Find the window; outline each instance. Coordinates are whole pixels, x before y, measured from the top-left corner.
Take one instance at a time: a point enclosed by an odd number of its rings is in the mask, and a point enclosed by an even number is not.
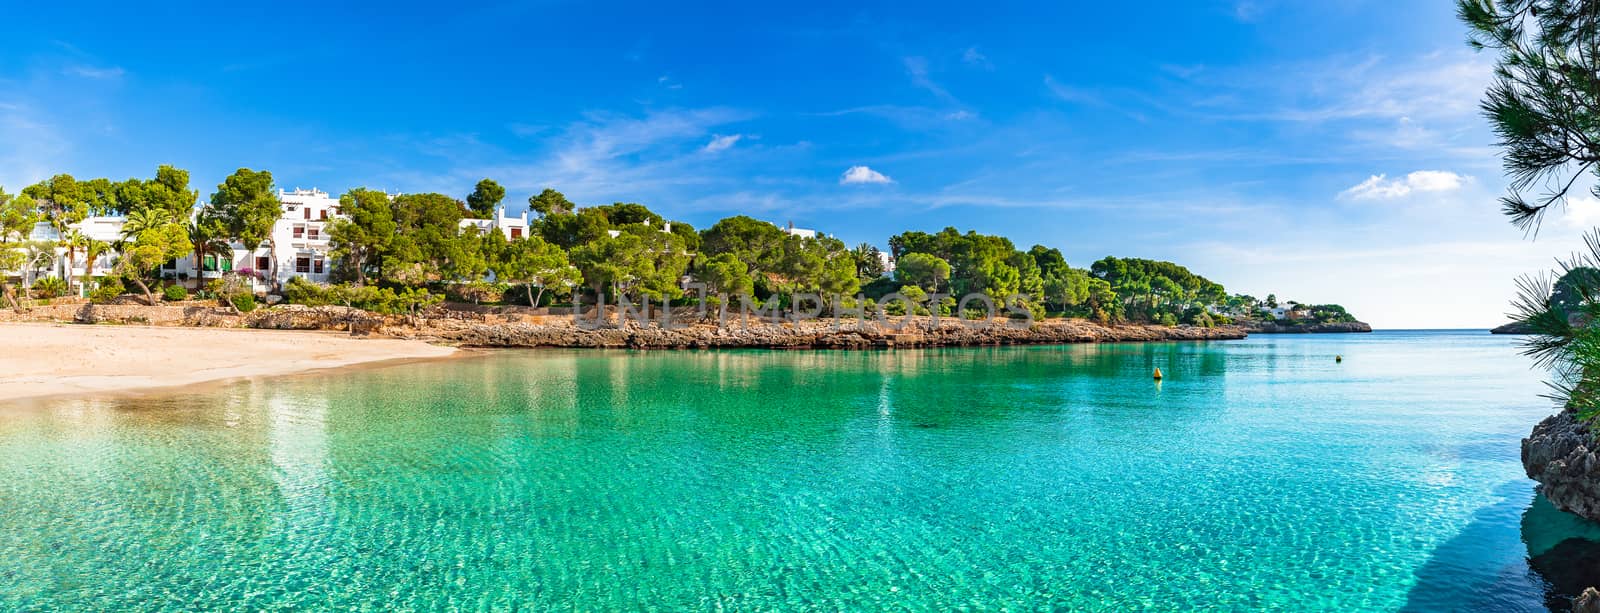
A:
[[[216,271],[217,267],[216,256],[212,255],[207,255],[203,257],[202,270],[207,272]]]
[[[231,258],[221,259],[221,267],[224,272],[229,272],[233,271],[233,262]]]
[[[324,259],[320,258],[313,259],[313,268],[312,272],[316,274],[322,274],[324,271]]]
[[[315,228],[308,228],[308,238],[312,240],[318,240],[320,235],[319,229]]]
[[[164,263],[161,268],[168,271],[175,270],[177,266],[176,259],[170,260]]]
[[[296,273],[309,273],[311,270],[311,258],[307,257],[296,257]]]
[[[522,228],[512,228],[510,231],[510,239],[518,239],[522,238]]]
[[[324,210],[320,211],[320,215],[319,219],[323,220],[327,220],[328,216],[328,212],[325,208]]]
[[[303,210],[303,219],[310,220],[311,218],[311,209],[308,207]]]
[[[271,261],[269,256],[258,256],[256,259],[256,271],[266,272],[271,266]]]
[[[295,226],[293,229],[293,238],[300,239],[304,237],[305,228],[301,226]]]

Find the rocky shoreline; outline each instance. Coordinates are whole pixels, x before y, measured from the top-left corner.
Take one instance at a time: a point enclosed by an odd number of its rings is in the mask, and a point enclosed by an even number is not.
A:
[[[0,313],[0,321],[61,322],[206,327],[348,331],[355,335],[422,340],[446,345],[489,348],[538,347],[609,348],[811,348],[844,349],[1086,343],[1233,340],[1246,338],[1246,330],[1233,325],[1213,328],[1127,324],[1106,326],[1079,319],[1053,319],[1031,324],[1001,319],[984,322],[964,322],[948,318],[892,318],[886,322],[823,319],[783,323],[731,321],[721,325],[697,320],[689,312],[675,314],[673,327],[641,326],[633,322],[582,327],[570,317],[521,308],[457,306],[414,316],[385,316],[346,307],[282,305],[242,314],[207,302],[152,306],[124,305],[58,304]]]
[[[780,324],[725,325],[697,324],[670,329],[630,324],[619,327],[583,328],[570,324],[541,324],[514,322],[482,322],[462,320],[428,320],[417,325],[387,326],[384,333],[405,338],[419,338],[468,347],[578,347],[656,349],[729,348],[850,349],[1127,342],[1234,340],[1247,336],[1238,328],[1171,327],[1139,325],[1103,326],[1081,320],[1051,320],[1026,327],[999,320],[974,326],[944,319],[936,324],[923,316],[897,326],[870,322],[811,321]]]
[[[1600,453],[1592,430],[1569,409],[1542,420],[1522,442],[1521,459],[1527,476],[1538,483],[1537,490],[1558,508],[1591,520],[1600,521]]]
[[[1275,323],[1257,322],[1248,322],[1242,326],[1248,334],[1292,334],[1315,333],[1369,333],[1373,330],[1369,324],[1362,322],[1351,322],[1296,324],[1288,325]]]

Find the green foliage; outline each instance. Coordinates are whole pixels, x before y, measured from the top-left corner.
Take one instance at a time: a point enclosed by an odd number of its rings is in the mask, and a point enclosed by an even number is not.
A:
[[[900,281],[931,290],[937,290],[944,282],[949,280],[951,272],[951,265],[942,258],[926,253],[909,253],[900,258],[897,263],[896,276]]]
[[[170,301],[179,301],[186,300],[189,294],[188,289],[180,285],[168,285],[163,289],[162,294],[163,300]]]
[[[336,284],[332,285],[315,283],[297,277],[291,278],[285,287],[285,299],[291,303],[309,306],[323,306],[338,305],[386,314],[414,314],[430,306],[436,305],[444,299],[444,295],[434,294],[423,288],[400,288]]]
[[[748,273],[753,277],[761,273],[774,270],[780,265],[783,256],[782,247],[787,236],[775,225],[743,215],[723,219],[701,233],[701,252],[707,255],[728,254],[745,264]]]
[[[249,293],[240,293],[227,298],[230,305],[242,313],[247,313],[252,311],[258,306],[254,295]]]
[[[608,231],[612,229],[612,224],[603,212],[597,209],[589,208],[570,213],[566,212],[555,212],[542,217],[533,230],[548,242],[570,251],[581,245],[587,244],[608,236]]]
[[[733,298],[753,295],[754,286],[745,263],[732,253],[721,253],[706,260],[696,275],[700,281],[706,284],[710,293],[725,298]]]
[[[530,197],[528,201],[530,210],[537,212],[541,216],[559,215],[572,213],[578,207],[566,199],[561,192],[547,188],[539,194]]]
[[[1548,207],[1565,201],[1579,178],[1600,168],[1600,106],[1595,103],[1600,87],[1600,53],[1595,52],[1600,40],[1600,25],[1594,0],[1458,0],[1458,15],[1469,28],[1469,45],[1478,50],[1496,50],[1499,56],[1493,80],[1480,105],[1500,139],[1505,168],[1511,179],[1510,193],[1501,199],[1502,209],[1520,229],[1535,230]],[[1545,192],[1530,199],[1529,191],[1543,187]]]
[[[89,294],[89,298],[90,302],[97,304],[107,303],[124,294],[126,290],[120,279],[113,277],[105,277],[100,279],[97,285]]]
[[[119,274],[135,283],[145,295],[147,303],[154,304],[155,298],[147,285],[157,277],[158,268],[164,263],[189,253],[190,248],[188,228],[172,212],[157,208],[146,208],[130,212],[122,228],[123,244],[117,266]]]
[[[217,191],[211,195],[210,205],[215,211],[216,218],[227,237],[242,244],[252,251],[269,239],[274,225],[282,215],[282,205],[273,189],[273,178],[270,172],[240,168],[218,185]]]
[[[1553,373],[1553,399],[1574,410],[1587,421],[1600,415],[1600,386],[1596,386],[1596,373],[1600,373],[1600,326],[1586,325],[1600,315],[1600,278],[1587,271],[1600,267],[1600,229],[1585,235],[1588,251],[1561,265],[1559,278],[1553,274],[1526,276],[1518,280],[1519,294],[1513,305],[1516,319],[1531,331],[1522,344],[1524,354],[1533,357],[1536,365]]]
[[[34,282],[31,289],[35,298],[49,299],[59,297],[65,295],[68,291],[65,281],[58,277],[43,277]]]
[[[346,218],[333,220],[327,226],[330,244],[330,255],[341,263],[342,268],[353,276],[358,284],[366,284],[371,267],[381,263],[394,240],[397,227],[390,199],[384,192],[357,187],[340,196],[340,211]]]
[[[545,292],[552,289],[562,293],[568,292],[582,280],[577,268],[571,265],[565,252],[537,236],[530,236],[524,239],[509,243],[501,247],[492,265],[497,279],[523,285],[529,306],[538,306]]]
[[[1123,304],[1128,319],[1161,323],[1175,321],[1189,307],[1219,304],[1226,299],[1226,292],[1221,285],[1193,273],[1184,267],[1170,262],[1128,258],[1106,257],[1094,263],[1089,270],[1092,275],[1109,283]]]
[[[466,214],[465,203],[445,195],[434,193],[400,195],[390,200],[395,228],[394,235],[383,252],[381,268],[383,282],[419,286],[429,281],[438,280],[466,268],[451,258],[461,255],[461,235],[459,222]]]
[[[37,221],[41,219],[34,199],[26,194],[9,195],[0,187],[0,245],[19,240],[25,240]]]
[[[866,282],[870,282],[881,277],[886,273],[885,266],[882,256],[882,252],[875,246],[869,243],[861,243],[850,252],[855,264],[857,277]]]
[[[624,227],[616,237],[606,236],[579,246],[571,252],[571,261],[580,272],[585,283],[597,292],[611,291],[637,301],[644,299],[658,300],[679,298],[683,293],[678,283],[688,268],[689,257],[682,240],[676,235],[640,224]]]
[[[469,209],[477,218],[486,219],[493,217],[496,208],[505,196],[505,189],[492,179],[484,178],[477,183],[472,193],[467,196],[466,203]]]

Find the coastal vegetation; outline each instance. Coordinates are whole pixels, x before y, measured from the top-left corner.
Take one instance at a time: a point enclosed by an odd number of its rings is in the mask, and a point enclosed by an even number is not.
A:
[[[1226,293],[1223,286],[1173,262],[1108,256],[1083,268],[1070,266],[1060,250],[1036,244],[1025,251],[1005,237],[947,228],[934,233],[907,231],[889,238],[887,254],[869,243],[851,247],[835,237],[794,232],[745,215],[727,217],[700,231],[634,202],[580,207],[552,188],[526,199],[532,218],[524,235],[514,237],[464,221],[497,216],[507,191],[492,179],[483,179],[463,199],[440,193],[397,194],[356,187],[345,192],[326,228],[333,284],[318,284],[299,277],[268,285],[270,293],[295,304],[348,306],[382,313],[416,313],[443,300],[476,304],[683,303],[701,299],[692,283],[699,283],[709,304],[768,311],[794,308],[797,297],[816,296],[823,314],[866,313],[968,315],[979,311],[967,296],[1037,319],[1052,316],[1088,318],[1102,324],[1139,323],[1209,327],[1253,319],[1319,323],[1355,320],[1339,305],[1307,305]],[[184,170],[160,165],[153,179],[81,180],[62,173],[12,195],[0,193],[0,269],[35,279],[33,298],[73,295],[80,286],[93,302],[107,302],[131,291],[149,305],[194,296],[249,311],[258,299],[246,279],[281,279],[273,270],[243,266],[205,284],[199,277],[183,292],[170,288],[190,281],[161,271],[183,257],[200,270],[215,258],[230,258],[235,244],[250,252],[271,245],[274,224],[285,214],[270,172],[242,168],[224,179],[202,205]],[[72,262],[114,253],[115,266],[59,285],[39,273],[55,267],[58,252]],[[87,240],[73,229],[91,215],[123,215],[122,233],[113,244]],[[26,240],[37,222],[48,222],[60,239],[54,244]],[[7,301],[17,308],[19,291],[0,278]]]
[[[1535,233],[1546,213],[1584,191],[1600,197],[1600,185],[1594,182],[1600,163],[1600,23],[1592,3],[1580,0],[1460,0],[1457,13],[1468,27],[1471,47],[1498,53],[1495,77],[1480,106],[1500,139],[1504,168],[1512,180],[1500,208],[1517,227]],[[1526,352],[1555,373],[1553,398],[1588,422],[1600,414],[1600,398],[1596,385],[1600,372],[1600,329],[1590,324],[1600,311],[1600,232],[1587,235],[1588,252],[1574,257],[1557,270],[1519,280],[1520,294],[1514,305],[1521,328],[1531,333],[1523,346]]]

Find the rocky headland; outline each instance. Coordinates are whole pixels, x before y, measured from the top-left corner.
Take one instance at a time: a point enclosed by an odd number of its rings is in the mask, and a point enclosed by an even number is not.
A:
[[[1297,323],[1293,324],[1286,324],[1271,322],[1248,321],[1241,326],[1248,334],[1284,334],[1307,333],[1368,333],[1373,330],[1369,324],[1362,322]]]
[[[1523,322],[1510,322],[1494,328],[1490,330],[1490,334],[1508,334],[1512,335],[1529,334],[1532,332],[1531,327],[1527,324]]]

